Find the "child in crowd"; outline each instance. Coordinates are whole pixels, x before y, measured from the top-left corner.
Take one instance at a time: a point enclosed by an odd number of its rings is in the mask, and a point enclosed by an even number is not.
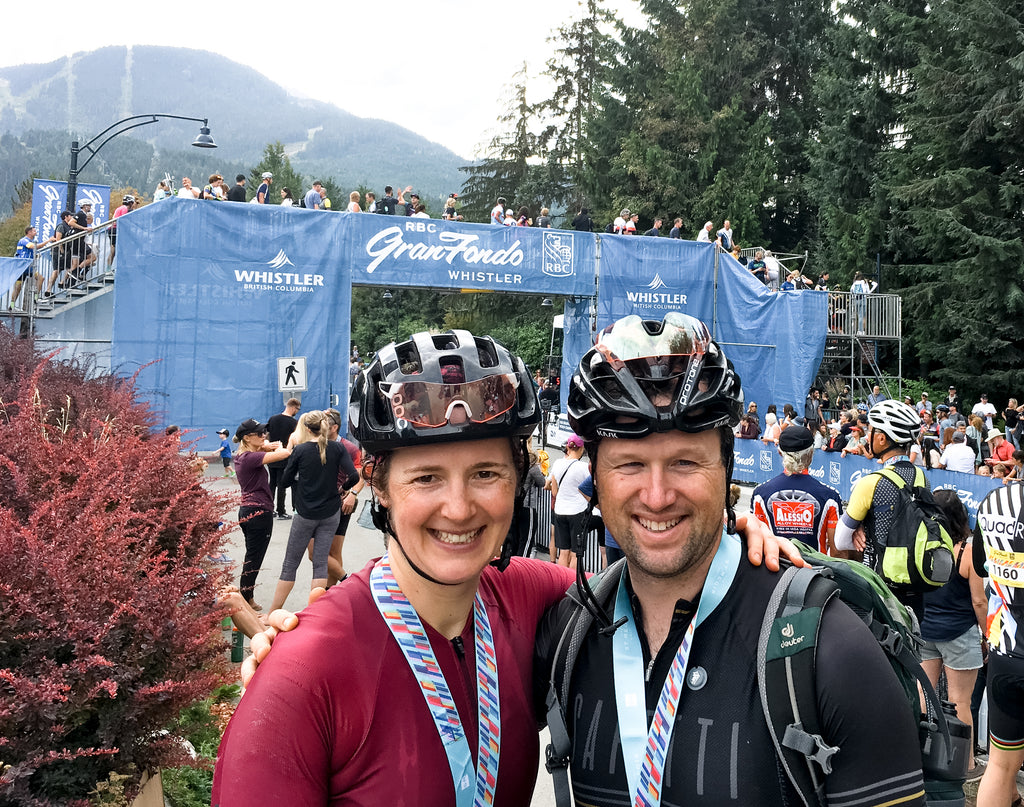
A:
[[[220,455],[223,465],[225,478],[235,477],[235,473],[231,466],[232,460],[232,451],[231,444],[228,438],[230,432],[226,429],[222,429],[216,433],[221,437],[220,450]]]

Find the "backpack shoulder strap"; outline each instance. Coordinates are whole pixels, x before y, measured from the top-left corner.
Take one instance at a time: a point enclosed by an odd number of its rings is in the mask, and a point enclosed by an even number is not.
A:
[[[758,686],[763,711],[781,766],[806,807],[826,804],[825,777],[832,769],[831,758],[840,748],[826,744],[822,736],[817,703],[815,667],[819,628],[824,607],[838,592],[838,586],[820,569],[789,567],[782,575],[767,606],[758,645]]]
[[[546,749],[545,767],[552,776],[557,807],[571,807],[572,802],[568,776],[571,746],[565,715],[565,706],[568,702],[572,674],[584,639],[594,621],[594,617],[583,604],[578,587],[575,583],[565,595],[574,602],[561,633],[553,658],[546,701],[547,721],[551,740]],[[614,597],[625,566],[625,559],[621,559],[590,580],[595,597],[600,604],[607,605]]]

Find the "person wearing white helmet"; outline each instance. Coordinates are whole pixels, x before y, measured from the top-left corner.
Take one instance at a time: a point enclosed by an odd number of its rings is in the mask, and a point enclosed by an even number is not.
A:
[[[880,570],[892,517],[892,508],[898,495],[897,485],[878,472],[864,475],[854,487],[846,510],[841,517],[835,533],[836,547],[841,550],[855,550],[863,552],[863,562],[876,570]],[[866,447],[872,456],[881,461],[884,469],[891,469],[909,486],[928,489],[928,481],[923,471],[912,462],[909,453],[922,427],[921,418],[913,406],[897,401],[888,399],[875,404],[868,412],[868,430]],[[921,594],[897,591],[898,598],[921,618],[923,614],[923,599]]]
[[[257,190],[256,203],[261,204],[266,204],[268,199],[269,191],[269,187],[273,180],[273,173],[266,171],[261,174],[262,182]]]

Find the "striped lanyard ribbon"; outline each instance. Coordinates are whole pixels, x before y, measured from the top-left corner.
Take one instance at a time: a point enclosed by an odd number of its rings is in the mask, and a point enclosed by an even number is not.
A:
[[[458,807],[482,807],[493,804],[499,763],[500,725],[498,675],[493,638],[487,614],[479,590],[474,598],[474,623],[478,712],[478,754],[475,775],[468,742],[451,693],[418,615],[398,586],[391,569],[389,556],[385,555],[375,565],[370,576],[370,587],[376,605],[416,679],[448,757]]]
[[[659,807],[662,798],[664,769],[695,631],[702,621],[715,610],[729,590],[740,561],[741,547],[738,538],[723,531],[719,546],[711,565],[696,614],[689,624],[662,688],[652,722],[648,730],[643,654],[624,576],[620,580],[615,603],[615,619],[625,618],[626,622],[613,635],[613,664],[617,711],[625,770],[633,807]]]

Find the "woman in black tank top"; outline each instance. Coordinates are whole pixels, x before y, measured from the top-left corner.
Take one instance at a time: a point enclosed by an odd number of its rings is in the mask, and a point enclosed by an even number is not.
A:
[[[934,498],[946,515],[950,534],[954,541],[955,569],[949,581],[939,589],[924,595],[924,617],[921,624],[921,633],[925,641],[922,651],[922,666],[933,685],[937,686],[941,671],[945,668],[949,700],[954,703],[958,717],[968,725],[972,725],[970,702],[978,672],[983,663],[984,626],[987,619],[987,602],[983,582],[974,571],[968,542],[972,535],[967,518],[967,513],[955,490],[935,491]],[[974,778],[975,768],[973,761],[968,776]]]

